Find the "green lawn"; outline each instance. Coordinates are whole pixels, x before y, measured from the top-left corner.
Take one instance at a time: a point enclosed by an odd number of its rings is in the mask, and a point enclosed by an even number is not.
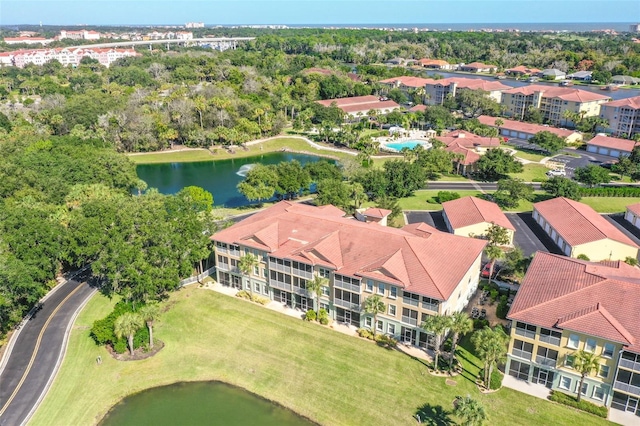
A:
[[[546,172],[549,170],[546,166],[539,164],[532,163],[523,165],[524,169],[522,173],[513,173],[509,175],[513,178],[518,178],[523,180],[526,182],[539,182],[547,180]]]
[[[269,152],[280,151],[284,149],[291,151],[308,153],[326,157],[339,159],[346,158],[354,158],[354,156],[344,153],[318,149],[310,145],[305,141],[301,139],[289,137],[280,137],[258,144],[249,146],[246,151],[236,146],[235,154],[229,153],[226,149],[220,148],[214,149],[213,152],[206,149],[201,149],[184,151],[153,153],[149,153],[129,155],[130,160],[138,164],[143,164],[176,162],[206,161],[222,159],[247,157]],[[322,142],[318,145],[324,145]]]
[[[548,155],[541,154],[538,152],[531,150],[509,146],[509,148],[516,151],[515,156],[523,159],[536,162],[540,162],[544,158],[548,157]]]
[[[402,210],[438,210],[442,209],[442,205],[437,202],[435,198],[440,190],[418,190],[410,197],[400,199],[399,204]],[[461,191],[451,191],[456,192],[462,197],[467,196],[478,196],[482,192],[473,190],[463,190]]]
[[[640,202],[640,197],[584,197],[579,201],[590,206],[599,213],[614,213],[623,212],[626,210],[626,206]]]
[[[455,377],[455,385],[447,385],[444,378],[429,375],[423,361],[412,358],[398,351],[381,348],[371,342],[342,334],[315,324],[307,323],[241,300],[192,286],[173,294],[167,303],[171,307],[158,322],[154,334],[167,345],[155,357],[135,362],[117,362],[102,348],[96,346],[89,337],[89,328],[93,321],[106,315],[114,303],[99,295],[94,297],[79,316],[72,330],[66,355],[59,374],[47,396],[31,421],[31,425],[87,425],[97,423],[112,405],[127,395],[151,387],[182,381],[219,380],[240,386],[283,405],[322,424],[333,425],[413,425],[417,421],[412,417],[419,409],[450,412],[456,395],[469,395],[481,401],[489,413],[489,424],[510,426],[515,424],[594,425],[607,424],[601,419],[505,388],[493,394],[482,395],[465,375]],[[100,355],[104,362],[98,366],[95,361]]]

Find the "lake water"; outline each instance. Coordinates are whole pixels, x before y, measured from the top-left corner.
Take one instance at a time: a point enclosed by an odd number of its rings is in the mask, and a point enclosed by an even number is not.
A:
[[[218,382],[193,382],[191,383],[182,383],[150,389],[128,397],[113,407],[99,424],[103,426],[135,426],[146,425],[163,426],[188,425],[192,426],[207,425],[244,426],[248,425],[265,426],[306,426],[314,424],[291,411],[239,388]]]
[[[237,191],[236,187],[244,178],[248,170],[255,164],[277,164],[283,161],[291,161],[296,160],[303,164],[320,160],[321,157],[306,154],[275,152],[253,157],[239,158],[201,162],[173,163],[138,165],[136,169],[139,177],[147,183],[149,188],[155,188],[164,194],[173,194],[178,192],[186,186],[199,186],[212,193],[214,198],[214,206],[238,207],[250,204],[248,200]]]

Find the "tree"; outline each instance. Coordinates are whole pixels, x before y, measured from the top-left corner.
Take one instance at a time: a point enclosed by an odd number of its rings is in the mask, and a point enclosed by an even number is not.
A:
[[[365,299],[364,306],[364,311],[368,314],[373,315],[373,325],[372,329],[374,337],[376,336],[377,320],[378,314],[384,313],[386,309],[386,306],[379,295],[373,295]]]
[[[538,124],[542,124],[544,120],[544,117],[542,113],[539,108],[537,108],[531,105],[523,111],[523,120],[529,122]]]
[[[488,245],[494,245],[501,246],[506,245],[510,243],[510,239],[509,234],[507,229],[503,227],[492,222],[490,226],[488,227],[486,232],[485,237],[488,241]]]
[[[238,191],[246,197],[250,201],[258,201],[267,200],[273,197],[278,186],[278,175],[276,167],[271,165],[257,164],[247,172],[244,180],[237,185]]]
[[[331,204],[342,209],[347,210],[351,203],[351,189],[348,183],[337,179],[324,179],[317,183],[317,190],[316,205],[324,205]]]
[[[325,179],[333,179],[342,180],[342,175],[338,166],[337,165],[326,160],[317,161],[306,163],[303,168],[308,172],[310,177],[312,181],[317,183]]]
[[[277,165],[276,169],[278,177],[277,186],[277,191],[285,197],[292,198],[302,190],[308,188],[311,182],[311,180],[308,171],[304,170],[298,161],[294,160],[289,162],[282,162]]]
[[[529,139],[529,142],[537,145],[548,152],[554,154],[562,149],[566,147],[566,143],[565,139],[549,131],[543,131],[536,133],[533,137]]]
[[[402,198],[412,195],[415,190],[422,189],[425,184],[426,178],[424,169],[418,163],[411,163],[401,160],[391,160],[384,163],[384,170],[387,183],[386,193],[391,197]]]
[[[191,209],[197,212],[203,212],[207,213],[211,211],[213,206],[213,197],[211,193],[200,187],[194,186],[187,186],[180,190],[176,195],[184,199],[185,203],[189,204]]]
[[[253,286],[251,285],[250,276],[253,271],[255,267],[259,266],[259,261],[257,257],[250,253],[248,253],[239,258],[238,267],[240,271],[249,281],[249,286],[251,294],[253,294]]]
[[[488,279],[490,285],[493,275],[493,273],[496,261],[504,256],[503,250],[499,247],[495,245],[487,245],[485,248],[485,254],[489,260],[490,264],[489,278]]]
[[[507,347],[509,340],[509,336],[503,332],[503,328],[499,326],[493,329],[489,327],[485,327],[472,335],[471,341],[475,348],[476,353],[480,359],[484,362],[484,386],[489,389],[491,375],[493,371],[493,367],[506,359]]]
[[[433,315],[428,315],[427,318],[422,325],[422,328],[426,331],[433,334],[435,338],[435,345],[434,352],[435,356],[434,363],[434,370],[439,372],[439,365],[438,363],[440,351],[442,345],[443,335],[451,326],[451,317],[444,315],[437,314]]]
[[[623,176],[637,177],[638,171],[638,166],[639,166],[637,162],[632,161],[631,156],[624,155],[619,158],[618,162],[612,165],[611,170],[616,173],[620,174],[621,178],[625,177]]]
[[[532,259],[531,257],[524,257],[523,251],[519,247],[515,247],[505,253],[505,259],[501,270],[501,274],[510,274],[519,280],[523,278],[526,271]]]
[[[463,398],[459,398],[456,400],[455,407],[453,414],[462,419],[462,425],[467,426],[481,426],[487,418],[487,414],[483,406],[478,401],[473,399],[469,396]]]
[[[518,173],[523,171],[523,165],[509,153],[499,148],[495,148],[493,149],[489,149],[477,162],[477,174],[479,179],[487,181],[495,181],[504,178],[510,173]]]
[[[602,167],[596,165],[590,164],[583,167],[577,167],[574,171],[574,175],[576,180],[587,185],[591,187],[604,183],[610,182],[611,178],[608,170]]]
[[[581,350],[574,353],[573,367],[581,376],[579,384],[577,388],[577,399],[580,403],[582,391],[581,391],[586,377],[590,375],[594,371],[598,372],[601,358],[594,353]]]
[[[322,292],[323,287],[327,286],[329,281],[327,278],[322,277],[318,275],[314,275],[313,279],[307,282],[307,290],[311,292],[315,295],[316,303],[316,317],[319,321],[320,313],[320,299]]]
[[[159,306],[156,304],[146,304],[140,309],[139,313],[143,321],[145,322],[149,332],[149,348],[154,348],[153,331],[153,327],[154,321],[158,319],[160,312]]]
[[[128,312],[120,316],[115,320],[114,327],[114,332],[117,338],[126,337],[130,351],[130,355],[134,356],[134,342],[133,342],[135,333],[143,326],[143,319],[140,314]]]
[[[574,180],[559,176],[555,176],[544,182],[542,182],[541,187],[544,191],[556,197],[563,197],[578,201],[581,199],[580,187]]]
[[[399,205],[397,198],[387,196],[383,195],[384,196],[379,197],[377,201],[376,206],[378,208],[389,210],[391,211],[389,218],[394,219],[402,214],[402,210]]]
[[[629,256],[624,259],[624,261],[625,263],[631,266],[638,266],[639,263],[637,259],[633,257]]]
[[[521,179],[513,179],[509,178],[507,179],[502,179],[498,181],[497,190],[494,194],[494,198],[497,204],[502,207],[513,208],[518,206],[520,200],[526,200],[531,201],[534,196],[534,189],[532,185],[524,183]]]
[[[450,363],[449,367],[451,372],[453,368],[453,360],[455,355],[456,347],[461,336],[472,331],[473,331],[473,322],[466,312],[456,312],[451,315],[450,320],[450,330],[453,332],[452,341]]]

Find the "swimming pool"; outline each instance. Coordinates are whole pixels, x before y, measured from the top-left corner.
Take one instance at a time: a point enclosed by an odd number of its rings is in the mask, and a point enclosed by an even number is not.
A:
[[[389,143],[385,143],[384,147],[400,152],[403,148],[407,148],[412,149],[419,145],[423,145],[424,148],[430,148],[431,144],[426,141],[422,140],[406,140],[408,141]]]

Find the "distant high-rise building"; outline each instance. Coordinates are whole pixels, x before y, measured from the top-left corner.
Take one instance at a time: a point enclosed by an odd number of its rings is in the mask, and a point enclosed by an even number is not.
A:
[[[187,28],[204,28],[204,23],[202,22],[189,22],[185,24],[186,29]]]
[[[640,32],[640,23],[636,23],[638,24],[633,24],[629,26],[629,31],[633,33],[636,32]]]

